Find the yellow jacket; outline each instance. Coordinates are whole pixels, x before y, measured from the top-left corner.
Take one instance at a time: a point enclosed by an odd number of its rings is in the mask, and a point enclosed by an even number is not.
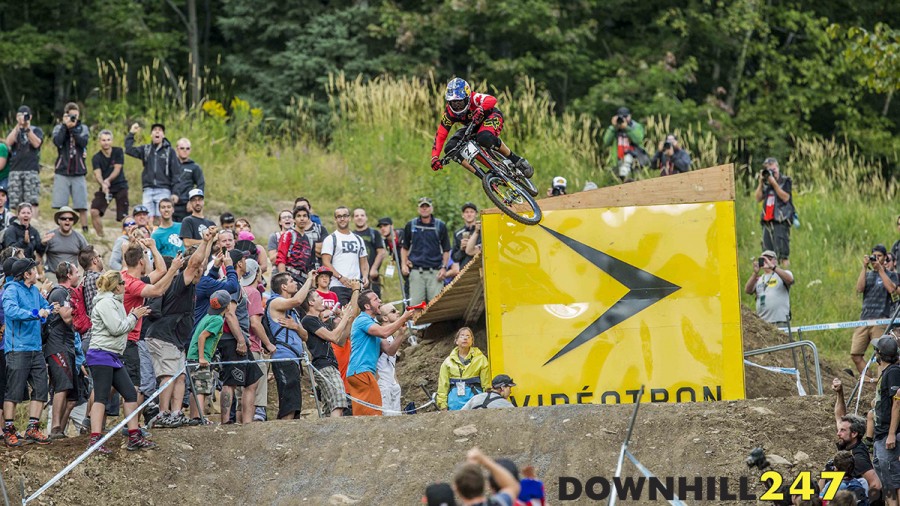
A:
[[[456,346],[442,364],[440,370],[436,403],[440,409],[458,410],[465,404],[467,400],[475,395],[484,391],[491,383],[488,358],[476,347],[472,347],[467,358],[468,363],[464,363],[459,357],[458,348]],[[456,387],[458,383],[463,383],[464,387]],[[458,393],[462,388],[463,394]]]

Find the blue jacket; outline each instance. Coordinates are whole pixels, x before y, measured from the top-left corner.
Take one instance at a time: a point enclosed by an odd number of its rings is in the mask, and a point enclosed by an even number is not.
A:
[[[4,339],[6,352],[42,351],[41,328],[41,320],[31,312],[36,309],[51,309],[50,305],[41,294],[37,286],[26,287],[23,281],[15,281],[6,285],[2,298],[6,331]]]
[[[203,275],[197,284],[196,291],[196,302],[194,312],[194,324],[195,328],[199,321],[209,312],[209,299],[214,292],[218,290],[225,290],[230,294],[234,294],[241,290],[241,287],[236,272],[233,266],[228,266],[226,269],[226,280],[218,280],[219,268],[211,268],[208,273]]]

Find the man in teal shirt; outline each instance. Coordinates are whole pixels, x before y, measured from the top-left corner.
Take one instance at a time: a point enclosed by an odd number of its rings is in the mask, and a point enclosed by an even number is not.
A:
[[[160,226],[150,235],[156,244],[157,248],[162,255],[174,257],[180,252],[185,250],[180,234],[181,230],[181,224],[173,222],[174,206],[171,200],[165,198],[159,201],[159,210],[161,218]]]
[[[381,406],[381,395],[375,375],[378,358],[382,352],[393,356],[406,339],[396,339],[390,343],[385,340],[406,324],[416,311],[408,309],[396,322],[385,325],[379,324],[374,316],[380,314],[381,300],[372,290],[365,290],[359,294],[358,303],[361,313],[353,323],[351,330],[351,353],[346,378],[347,392],[350,396],[376,406]],[[382,411],[353,401],[352,406],[353,416],[380,416]]]

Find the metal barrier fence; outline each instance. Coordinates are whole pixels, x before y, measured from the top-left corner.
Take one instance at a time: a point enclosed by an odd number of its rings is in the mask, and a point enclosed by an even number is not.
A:
[[[744,353],[744,358],[774,352],[794,349],[800,347],[809,347],[812,351],[817,388],[816,390],[818,395],[823,395],[823,390],[821,372],[818,350],[814,342],[803,340],[764,348],[756,350],[751,350]]]

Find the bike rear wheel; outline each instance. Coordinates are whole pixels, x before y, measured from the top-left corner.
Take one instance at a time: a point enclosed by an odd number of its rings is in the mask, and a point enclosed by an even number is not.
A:
[[[492,202],[503,212],[518,222],[528,225],[536,225],[542,220],[542,212],[538,205],[531,195],[517,183],[508,181],[491,170],[485,174],[482,180],[484,191]]]

